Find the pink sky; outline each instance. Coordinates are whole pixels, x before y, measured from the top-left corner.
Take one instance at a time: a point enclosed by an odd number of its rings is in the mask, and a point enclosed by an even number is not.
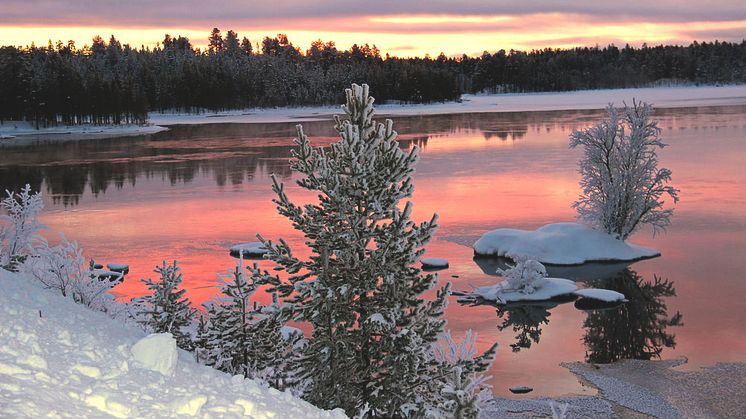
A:
[[[746,9],[740,0],[716,0],[706,3],[676,0],[608,2],[536,0],[531,2],[476,0],[456,2],[441,0],[382,0],[372,3],[336,0],[303,1],[289,0],[279,2],[227,0],[217,3],[193,0],[129,1],[99,0],[56,1],[52,0],[4,0],[0,17],[0,45],[46,44],[47,40],[73,40],[82,47],[96,34],[108,38],[112,33],[123,42],[136,46],[156,46],[165,33],[188,36],[196,46],[204,46],[210,28],[217,26],[224,31],[232,29],[256,42],[265,36],[286,33],[294,44],[305,50],[313,40],[335,41],[339,47],[347,48],[354,43],[376,44],[383,53],[404,56],[445,53],[449,55],[476,55],[486,51],[613,44],[687,44],[693,40],[706,41],[720,40],[740,41],[746,37]]]

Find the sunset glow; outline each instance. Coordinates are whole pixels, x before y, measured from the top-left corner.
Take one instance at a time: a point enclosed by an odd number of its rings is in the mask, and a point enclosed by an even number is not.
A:
[[[283,21],[272,20],[230,24],[217,21],[198,26],[182,25],[48,25],[43,23],[14,25],[0,19],[0,44],[21,46],[30,44],[45,45],[49,40],[53,42],[73,40],[79,47],[91,43],[92,36],[99,35],[107,39],[113,34],[117,39],[134,47],[157,47],[165,34],[187,36],[196,47],[205,48],[210,28],[217,26],[224,31],[232,29],[256,44],[264,37],[285,33],[293,43],[304,52],[314,40],[333,41],[343,50],[354,44],[375,44],[382,52],[397,56],[435,56],[442,52],[449,56],[478,55],[485,51],[494,52],[501,49],[528,50],[546,48],[565,48],[613,44],[619,46],[649,44],[688,44],[694,41],[712,41],[716,40],[739,41],[746,35],[746,20],[696,20],[685,23],[632,19],[596,19],[587,15],[555,13],[482,16],[476,15],[411,15],[316,18],[300,18]]]

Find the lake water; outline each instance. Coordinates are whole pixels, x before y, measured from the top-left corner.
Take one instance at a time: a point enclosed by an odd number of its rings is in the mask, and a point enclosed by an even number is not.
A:
[[[477,330],[481,349],[497,340],[501,345],[491,373],[495,394],[509,396],[508,387],[527,384],[536,390],[530,395],[594,394],[559,364],[566,361],[590,360],[600,362],[628,357],[689,357],[688,369],[724,361],[746,361],[744,261],[746,240],[746,106],[659,110],[657,115],[668,147],[660,152],[662,166],[673,170],[673,183],[682,192],[669,232],[654,238],[649,230],[639,232],[630,241],[659,249],[663,257],[623,266],[601,265],[561,271],[562,275],[623,291],[631,303],[615,309],[586,311],[575,308],[574,302],[505,308],[459,305],[453,297],[447,311],[448,327],[459,337],[467,329]],[[131,272],[115,292],[128,298],[145,292],[139,278],[150,276],[152,267],[164,259],[179,259],[190,298],[200,304],[216,294],[217,274],[234,266],[226,248],[233,243],[253,241],[257,232],[268,238],[284,237],[297,249],[303,241],[274,210],[268,175],[274,173],[287,182],[291,198],[300,202],[312,198],[294,186],[287,165],[294,124],[174,126],[171,131],[144,137],[96,140],[0,149],[0,189],[15,188],[27,182],[45,192],[44,223],[80,243],[88,255],[103,263],[121,262],[130,264]],[[440,214],[440,228],[426,255],[448,258],[452,268],[440,272],[441,281],[451,281],[458,291],[496,282],[494,260],[474,260],[470,244],[485,231],[500,227],[533,229],[547,223],[575,219],[570,205],[579,193],[576,165],[581,151],[567,149],[569,132],[589,125],[604,115],[596,111],[545,112],[415,117],[395,119],[403,147],[418,144],[423,150],[415,178],[414,219],[428,220],[433,212]],[[305,130],[317,145],[335,141],[330,122],[306,122]]]

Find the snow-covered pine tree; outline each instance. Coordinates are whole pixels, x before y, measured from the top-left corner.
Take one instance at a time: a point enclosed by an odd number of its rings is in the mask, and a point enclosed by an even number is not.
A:
[[[284,240],[275,243],[259,238],[269,250],[268,257],[290,275],[283,280],[267,271],[253,271],[257,283],[267,283],[285,300],[280,311],[284,318],[309,323],[313,329],[299,360],[300,378],[310,381],[304,397],[321,408],[343,408],[350,416],[362,411],[368,417],[397,417],[423,414],[439,402],[440,395],[429,387],[443,366],[434,357],[433,346],[444,329],[443,311],[450,293],[450,283],[443,286],[429,302],[422,295],[436,285],[437,275],[422,273],[416,263],[436,228],[437,214],[429,221],[417,224],[410,219],[412,204],[408,201],[400,208],[400,201],[412,196],[414,166],[418,159],[418,148],[403,152],[398,143],[392,121],[382,124],[372,121],[374,110],[368,87],[353,84],[346,92],[345,119],[335,118],[335,128],[341,138],[328,149],[313,147],[299,124],[291,168],[302,175],[297,185],[318,194],[318,202],[299,206],[290,201],[282,184],[272,177],[278,211],[303,233],[311,253],[308,259],[298,258]]]
[[[660,130],[656,121],[650,120],[654,109],[647,103],[634,101],[632,107],[625,106],[621,111],[612,105],[607,107],[608,119],[588,129],[574,131],[570,137],[570,148],[582,146],[584,153],[579,165],[581,180],[582,195],[572,206],[577,209],[580,219],[622,240],[626,240],[640,225],[651,224],[654,233],[669,226],[673,209],[664,209],[663,196],[667,195],[678,203],[678,190],[668,185],[671,179],[671,170],[658,167],[657,149],[666,147],[660,138]]]
[[[35,244],[39,241],[38,231],[45,227],[39,220],[39,215],[44,207],[41,192],[31,193],[31,186],[27,183],[19,193],[6,190],[6,197],[0,201],[0,207],[5,214],[0,213],[0,267],[13,271],[18,270],[18,266],[25,261],[29,254],[33,253]]]
[[[190,325],[196,313],[189,300],[185,295],[186,289],[179,289],[182,281],[182,274],[176,260],[171,264],[167,264],[165,259],[160,266],[156,266],[154,272],[161,276],[156,280],[140,279],[148,288],[151,293],[138,299],[137,303],[145,307],[140,314],[144,318],[139,322],[155,333],[171,333],[176,340],[178,347],[187,350],[193,350],[193,344],[191,336],[185,328]]]
[[[283,323],[278,320],[275,311],[254,303],[252,306],[251,299],[257,288],[253,281],[248,281],[243,270],[242,262],[238,262],[229,280],[225,280],[221,291],[223,295],[219,300],[205,305],[208,315],[208,319],[203,337],[203,343],[199,349],[205,364],[234,375],[238,374],[264,381],[276,388],[283,390],[288,386],[289,373],[287,364],[292,357],[291,351],[298,339],[296,335],[285,339],[281,331]]]

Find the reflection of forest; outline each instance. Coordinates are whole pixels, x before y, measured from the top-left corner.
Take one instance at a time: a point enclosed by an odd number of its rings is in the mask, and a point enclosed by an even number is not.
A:
[[[287,164],[295,131],[295,123],[265,124],[229,124],[188,125],[172,126],[170,130],[149,136],[37,144],[25,147],[3,149],[0,161],[0,190],[8,189],[17,190],[27,183],[37,190],[44,186],[55,203],[76,205],[87,187],[93,195],[104,193],[112,186],[119,189],[127,185],[135,186],[138,179],[160,177],[171,185],[191,182],[199,176],[210,176],[218,186],[241,184],[263,174],[275,173],[287,179],[291,174]],[[471,131],[486,139],[515,140],[523,137],[528,131],[550,131],[554,129],[570,129],[564,125],[575,123],[573,114],[564,113],[546,112],[529,113],[432,115],[395,118],[401,146],[407,148],[416,145],[426,150],[428,139],[461,131]],[[337,140],[337,135],[329,121],[300,121],[315,145],[326,145]]]
[[[587,348],[586,361],[597,363],[608,363],[624,359],[643,359],[660,358],[664,348],[675,348],[675,335],[668,332],[668,327],[683,325],[681,313],[677,312],[669,317],[667,307],[663,299],[667,297],[675,296],[675,289],[672,282],[654,276],[653,281],[647,281],[631,269],[626,269],[614,278],[591,281],[589,286],[614,290],[623,293],[630,302],[605,310],[594,310],[589,312],[583,326],[586,331],[584,341]]]

